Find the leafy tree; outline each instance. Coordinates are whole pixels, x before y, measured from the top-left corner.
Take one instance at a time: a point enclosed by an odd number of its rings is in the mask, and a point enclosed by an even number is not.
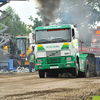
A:
[[[31,17],[30,15],[29,20],[33,22],[34,25],[29,27],[33,27],[32,28],[34,31],[36,27],[40,26],[44,25],[43,24],[42,20],[39,20],[38,17],[37,17],[33,19],[32,15]]]
[[[34,31],[36,27],[44,25],[40,12],[38,7],[34,8],[38,11],[37,12],[38,17],[34,18],[30,15],[29,20],[33,22],[34,25],[32,25],[34,26],[30,25],[30,28],[31,26]],[[40,20],[39,21],[39,19],[40,19]]]
[[[6,11],[7,14],[9,14],[9,16],[2,20],[1,23],[9,27],[9,29],[4,33],[12,33],[14,37],[20,34],[21,35],[28,34],[32,31],[28,28],[27,29],[27,25],[23,22],[21,21],[19,16],[17,15],[19,14],[16,14],[14,9],[11,8],[11,6],[8,6],[5,11]],[[0,31],[2,29],[1,25],[0,27]]]

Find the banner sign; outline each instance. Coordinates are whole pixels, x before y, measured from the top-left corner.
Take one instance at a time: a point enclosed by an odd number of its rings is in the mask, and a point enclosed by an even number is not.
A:
[[[100,53],[100,48],[87,47],[82,47],[82,51],[88,53]],[[79,51],[81,51],[81,47],[79,47]]]

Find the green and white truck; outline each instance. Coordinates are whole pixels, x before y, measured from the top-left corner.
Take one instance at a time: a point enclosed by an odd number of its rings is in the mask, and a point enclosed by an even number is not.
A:
[[[90,75],[95,73],[94,64],[94,55],[92,54],[80,54],[78,50],[78,44],[79,34],[77,30],[76,25],[72,24],[68,25],[62,25],[46,26],[36,27],[35,38],[35,65],[36,69],[39,73],[39,77],[42,78],[44,78],[46,73],[46,77],[58,77],[59,72],[61,74],[68,72],[75,76],[80,76],[89,77]],[[91,68],[89,67],[92,66]]]

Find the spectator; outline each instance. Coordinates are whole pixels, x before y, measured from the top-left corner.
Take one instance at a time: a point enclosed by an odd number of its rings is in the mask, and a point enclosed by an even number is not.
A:
[[[29,62],[29,72],[32,72],[32,67],[34,66],[34,62],[35,58],[34,60],[35,57],[33,53],[33,49],[31,52],[32,53],[29,53],[27,58]]]
[[[23,50],[20,55],[21,61],[21,67],[24,67],[25,61],[25,56]]]
[[[35,64],[35,52],[33,52],[34,56],[34,60],[33,67],[34,65],[34,70],[36,73]]]

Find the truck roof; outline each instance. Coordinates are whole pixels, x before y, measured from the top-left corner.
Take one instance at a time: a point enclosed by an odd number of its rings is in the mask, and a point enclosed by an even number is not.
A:
[[[35,31],[36,30],[43,30],[54,29],[58,29],[67,28],[71,28],[71,25],[54,25],[52,26],[46,26],[36,27]]]

